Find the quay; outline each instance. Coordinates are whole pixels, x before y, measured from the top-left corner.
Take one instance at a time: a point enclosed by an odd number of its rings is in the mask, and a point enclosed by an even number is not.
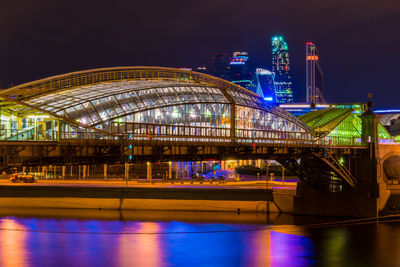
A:
[[[234,185],[166,184],[142,184],[134,183],[127,187],[123,186],[124,181],[102,182],[94,181],[90,184],[83,184],[78,181],[54,181],[43,181],[38,184],[8,184],[4,181],[0,182],[0,208],[50,208],[83,209],[130,210],[160,210],[183,211],[220,211],[243,212],[288,212],[288,210],[279,210],[274,201],[274,197],[285,196],[293,198],[295,192],[292,183],[286,185],[287,189],[280,187],[278,182],[268,188],[260,183],[241,183]]]

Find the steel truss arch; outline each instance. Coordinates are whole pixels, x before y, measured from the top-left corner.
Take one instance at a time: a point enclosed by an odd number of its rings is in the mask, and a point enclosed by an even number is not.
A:
[[[200,116],[199,122],[189,120],[181,123],[189,123],[193,126],[198,126],[202,123],[210,127],[220,127],[225,117],[229,117],[230,137],[234,136],[235,132],[242,131],[242,137],[247,138],[253,136],[264,136],[264,133],[250,131],[273,131],[286,132],[293,131],[308,135],[307,140],[311,140],[314,132],[305,124],[289,113],[278,107],[266,104],[258,95],[239,86],[224,80],[201,73],[171,68],[149,67],[117,67],[89,70],[64,74],[24,84],[7,89],[0,93],[0,98],[12,102],[16,102],[47,113],[65,121],[72,125],[74,124],[91,129],[102,131],[101,125],[111,124],[118,120],[124,122],[135,123],[132,115],[139,114],[149,117],[154,116],[153,112],[161,112],[167,108],[182,107],[189,108],[195,105],[205,105],[198,108],[198,112],[192,116]],[[230,114],[214,114],[221,108],[225,110],[230,110]],[[187,110],[176,117],[177,121],[180,116],[191,116]],[[209,122],[204,117],[214,116],[219,118]],[[244,112],[249,115],[240,117],[235,112]],[[279,134],[273,138],[285,138]],[[266,121],[274,119],[275,123]]]

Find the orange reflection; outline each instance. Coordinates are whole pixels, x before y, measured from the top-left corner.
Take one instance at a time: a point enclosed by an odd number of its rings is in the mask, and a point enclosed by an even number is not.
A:
[[[0,258],[1,266],[27,266],[27,258],[28,258],[26,246],[27,232],[24,231],[26,228],[22,225],[18,223],[11,219],[4,219],[0,221]]]
[[[304,238],[305,234],[302,228],[294,225],[282,225],[280,226],[274,226],[268,229],[258,231],[251,233],[252,237],[249,246],[252,248],[246,252],[250,254],[245,257],[249,262],[245,262],[247,266],[285,266],[290,265],[290,260],[292,257],[297,260],[302,257],[301,253],[308,244],[302,244],[302,239]],[[309,262],[304,261],[301,266],[306,266]]]
[[[249,234],[253,235],[250,242],[249,247],[252,249],[247,249],[246,252],[252,254],[245,257],[249,262],[246,262],[246,265],[251,266],[263,266],[263,267],[271,265],[271,253],[270,249],[271,245],[270,230],[266,229],[255,232]]]
[[[121,235],[119,242],[119,250],[120,266],[137,266],[139,263],[144,266],[159,266],[163,265],[162,251],[159,234],[153,234],[156,233],[163,232],[159,224],[151,222],[139,222],[133,226],[124,230],[124,232],[135,233],[139,234],[125,234]]]

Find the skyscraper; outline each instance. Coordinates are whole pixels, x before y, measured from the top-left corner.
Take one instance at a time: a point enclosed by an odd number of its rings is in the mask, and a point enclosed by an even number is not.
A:
[[[230,80],[230,58],[229,54],[225,53],[217,53],[213,59],[214,66],[213,71],[214,76],[227,80]]]
[[[234,52],[233,55],[232,59],[230,63],[231,82],[243,87],[254,92],[255,90],[255,86],[252,79],[253,73],[250,72],[249,67],[249,57],[247,52]]]
[[[269,102],[276,103],[276,97],[274,79],[275,74],[272,72],[265,69],[257,68],[255,78],[256,76],[256,93],[261,96],[264,100]]]
[[[325,103],[323,95],[323,73],[321,68],[319,64],[319,57],[317,47],[311,42],[307,42],[306,45],[306,102],[309,103],[321,104]]]
[[[271,38],[272,46],[272,70],[275,74],[275,78],[276,96],[278,103],[289,103],[293,102],[293,94],[291,77],[290,70],[289,51],[288,46],[286,42],[282,36],[274,36]]]

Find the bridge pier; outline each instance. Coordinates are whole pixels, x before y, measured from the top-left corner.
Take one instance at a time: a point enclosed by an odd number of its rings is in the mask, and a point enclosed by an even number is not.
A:
[[[382,211],[391,193],[386,189],[386,183],[378,183],[373,189],[377,191],[377,195],[370,195],[345,193],[341,194],[316,192],[316,191],[304,182],[299,182],[296,194],[293,198],[293,213],[300,215],[328,216],[351,217],[373,217],[378,216],[380,211]],[[277,203],[278,208],[282,205],[288,206],[287,204]]]
[[[326,153],[310,155],[299,162],[291,160],[281,161],[287,166],[295,171],[301,179],[297,186],[296,194],[293,198],[293,214],[325,216],[368,217],[376,217],[385,207],[386,203],[389,199],[390,193],[384,180],[383,162],[379,143],[377,126],[379,121],[370,108],[361,115],[362,125],[362,141],[366,148],[357,155],[350,155],[346,162],[338,164],[337,155],[326,155]],[[280,203],[280,199],[277,197],[276,202],[277,207],[284,206],[288,207],[287,203]],[[334,183],[335,179],[341,181],[338,189]],[[341,177],[337,176],[341,173]]]

